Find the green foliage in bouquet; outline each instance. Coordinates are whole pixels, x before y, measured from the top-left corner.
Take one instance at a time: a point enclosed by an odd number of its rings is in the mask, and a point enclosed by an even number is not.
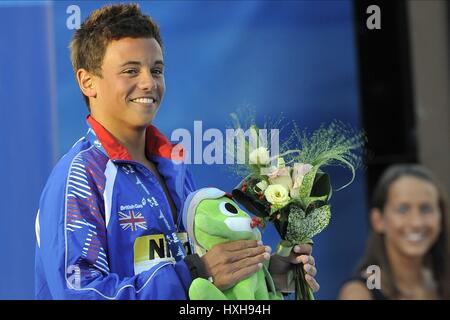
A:
[[[232,192],[235,199],[255,215],[263,219],[265,223],[273,223],[281,238],[277,253],[287,257],[290,253],[295,244],[313,243],[312,238],[319,233],[328,225],[331,218],[331,208],[329,202],[332,195],[332,188],[329,175],[321,169],[327,166],[337,165],[349,168],[352,174],[351,179],[348,183],[336,190],[340,190],[351,184],[354,179],[356,171],[361,162],[360,152],[365,142],[365,135],[338,121],[333,121],[329,126],[322,125],[310,135],[305,131],[301,132],[295,124],[290,136],[280,148],[280,155],[270,155],[269,147],[259,144],[251,146],[247,141],[245,145],[245,152],[248,159],[246,176]],[[313,299],[314,297],[310,289],[304,282],[303,266],[298,265],[291,279],[295,282],[296,299]],[[249,135],[259,135],[259,129],[252,123],[253,132]],[[239,126],[239,117],[233,113],[234,122]]]

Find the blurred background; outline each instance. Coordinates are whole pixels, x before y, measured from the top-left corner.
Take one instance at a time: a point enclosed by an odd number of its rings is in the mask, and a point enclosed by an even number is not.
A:
[[[313,129],[337,119],[366,131],[368,139],[365,166],[358,170],[356,180],[347,188],[334,194],[331,201],[333,217],[329,227],[315,238],[314,253],[319,270],[318,277],[321,288],[316,299],[335,299],[339,288],[350,276],[364,249],[367,226],[368,200],[373,186],[383,169],[395,162],[421,162],[436,173],[448,191],[450,187],[449,6],[445,1],[342,1],[137,1],[143,10],[160,24],[164,46],[167,91],[155,124],[168,138],[176,128],[185,128],[193,134],[194,121],[203,121],[203,131],[215,127],[224,132],[229,122],[229,113],[239,108],[254,108],[258,122],[283,115],[287,120],[294,119],[301,128]],[[79,16],[82,22],[91,11],[111,1],[0,1],[0,175],[0,243],[0,299],[34,299],[34,281],[35,219],[41,191],[54,165],[86,131],[87,110],[72,71],[68,46]],[[228,191],[240,181],[219,165],[191,164],[198,187],[216,186]],[[349,179],[349,172],[332,167],[329,171],[334,186],[339,187]],[[374,11],[367,10],[370,5],[378,5],[380,16],[378,29],[368,22]],[[265,241],[275,247],[278,240],[274,230],[265,230]]]

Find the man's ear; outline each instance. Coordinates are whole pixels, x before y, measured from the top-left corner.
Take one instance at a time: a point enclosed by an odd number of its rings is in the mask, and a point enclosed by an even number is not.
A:
[[[383,233],[385,228],[384,223],[384,218],[382,212],[377,208],[373,208],[370,213],[370,217],[371,223],[373,228],[376,233]]]
[[[95,86],[94,77],[91,73],[86,70],[82,68],[77,70],[76,75],[77,80],[81,91],[82,91],[85,96],[94,98],[97,96],[97,92]]]

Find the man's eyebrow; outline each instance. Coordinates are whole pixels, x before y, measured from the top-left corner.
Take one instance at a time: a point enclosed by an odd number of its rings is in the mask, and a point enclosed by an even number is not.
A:
[[[138,66],[142,65],[142,63],[138,61],[128,61],[124,63],[119,67],[122,67],[128,65],[138,65]],[[154,65],[160,64],[160,65],[164,66],[164,62],[161,60],[156,60],[154,63]]]
[[[121,67],[132,64],[133,65],[140,65],[142,64],[138,61],[128,61],[124,63],[119,67]]]

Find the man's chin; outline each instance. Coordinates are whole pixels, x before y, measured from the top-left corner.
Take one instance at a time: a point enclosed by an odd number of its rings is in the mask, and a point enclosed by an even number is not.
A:
[[[155,118],[155,114],[150,115],[146,114],[148,115],[144,115],[138,116],[138,117],[134,122],[135,126],[140,129],[145,129],[153,122]]]
[[[133,115],[133,121],[136,125],[146,127],[153,122],[155,118],[158,110],[157,106],[154,110],[150,110],[148,109],[144,110],[140,110]]]

